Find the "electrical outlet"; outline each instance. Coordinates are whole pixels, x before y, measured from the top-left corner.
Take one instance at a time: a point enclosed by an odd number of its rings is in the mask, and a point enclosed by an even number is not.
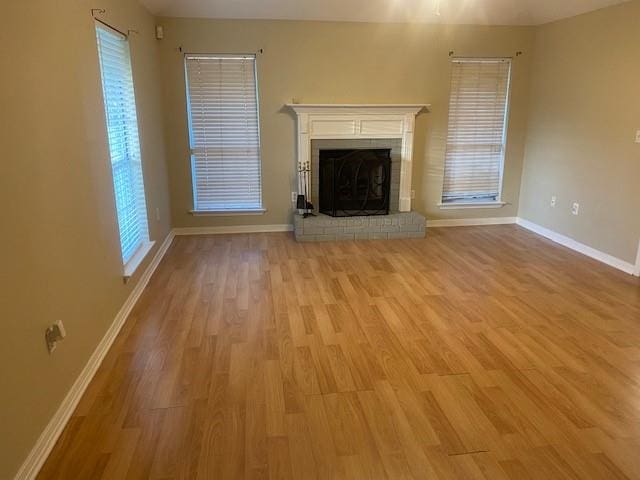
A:
[[[291,192],[291,201],[292,203],[296,203],[297,201],[298,192]]]
[[[640,144],[640,130],[637,130],[636,132],[635,143]]]
[[[579,203],[575,202],[572,205],[571,213],[576,216],[579,215],[579,211],[580,207]]]
[[[555,207],[557,203],[557,198],[555,195],[551,197],[550,207]]]
[[[45,330],[45,338],[48,350],[50,354],[56,349],[57,343],[62,340],[66,337],[66,331],[64,327],[63,322],[59,320]]]

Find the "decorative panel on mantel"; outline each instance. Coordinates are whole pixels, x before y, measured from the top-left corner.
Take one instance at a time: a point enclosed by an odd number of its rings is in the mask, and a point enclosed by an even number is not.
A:
[[[355,120],[320,119],[312,119],[310,122],[310,126],[309,130],[312,134],[325,136],[330,135],[340,136],[349,135],[355,135],[357,125]]]

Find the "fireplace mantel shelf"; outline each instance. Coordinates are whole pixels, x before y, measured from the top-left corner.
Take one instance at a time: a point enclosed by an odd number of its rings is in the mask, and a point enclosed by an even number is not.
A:
[[[289,103],[284,106],[293,109],[297,114],[304,113],[373,113],[397,114],[410,113],[417,114],[424,110],[430,112],[431,104],[303,104]]]
[[[402,139],[399,198],[399,211],[408,213],[411,209],[412,187],[411,177],[413,156],[413,142],[415,118],[422,110],[429,111],[431,105],[425,104],[301,104],[291,103],[285,105],[297,114],[297,142],[298,172],[308,170],[310,164],[311,144],[312,140],[331,139]],[[311,192],[310,176],[318,174],[312,172],[303,179],[299,174],[298,181],[299,192]]]

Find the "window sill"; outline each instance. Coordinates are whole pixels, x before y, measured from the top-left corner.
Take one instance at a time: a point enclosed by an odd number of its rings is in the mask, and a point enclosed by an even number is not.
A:
[[[461,202],[439,203],[438,205],[440,209],[481,209],[500,208],[504,207],[508,203],[500,201],[494,202]]]
[[[124,276],[125,282],[129,280],[134,274],[154,245],[156,243],[153,241],[147,241],[142,244],[128,262],[124,266]]]
[[[188,213],[195,216],[234,216],[257,215],[261,215],[265,214],[267,210],[264,207],[259,209],[253,209],[231,210],[192,210]]]

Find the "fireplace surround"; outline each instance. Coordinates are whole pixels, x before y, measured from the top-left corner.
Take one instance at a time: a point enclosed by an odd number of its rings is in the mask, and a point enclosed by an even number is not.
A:
[[[298,191],[307,193],[316,209],[317,216],[294,215],[294,231],[296,240],[303,242],[313,241],[401,239],[422,238],[426,232],[426,221],[424,216],[412,210],[411,205],[413,193],[411,179],[413,155],[413,135],[416,115],[423,110],[429,110],[429,105],[420,105],[288,104],[297,115],[297,157],[298,171],[306,171],[310,174],[298,176]],[[323,150],[351,150],[346,155],[353,155],[355,150],[385,150],[384,157],[388,157],[390,164],[374,165],[366,175],[356,175],[357,168],[351,169],[350,180],[338,181],[343,185],[339,189],[346,200],[356,202],[346,206],[327,205],[325,199],[320,200],[321,184],[329,170],[322,173],[320,158]],[[368,204],[367,189],[385,191],[388,201],[381,195],[376,194],[378,204]],[[331,178],[336,172],[335,162],[341,162],[345,159],[339,156],[333,160]],[[364,166],[366,162],[359,159],[354,164]],[[336,184],[330,184],[328,188],[335,193]]]
[[[391,158],[390,200],[389,209],[389,213],[399,212],[400,173],[402,149],[402,140],[398,138],[384,139],[314,139],[311,143],[311,172],[320,172],[320,150],[369,149],[389,149]],[[320,188],[319,175],[313,175],[310,180],[311,188],[309,196],[314,206],[320,206],[319,192]]]
[[[297,155],[298,171],[311,164],[312,140],[373,139],[401,139],[398,211],[403,212],[411,211],[412,186],[411,181],[413,154],[413,139],[415,118],[418,113],[429,109],[429,105],[418,104],[287,104],[297,114]],[[319,173],[312,170],[305,180],[298,178],[298,191],[311,192],[312,179]]]

